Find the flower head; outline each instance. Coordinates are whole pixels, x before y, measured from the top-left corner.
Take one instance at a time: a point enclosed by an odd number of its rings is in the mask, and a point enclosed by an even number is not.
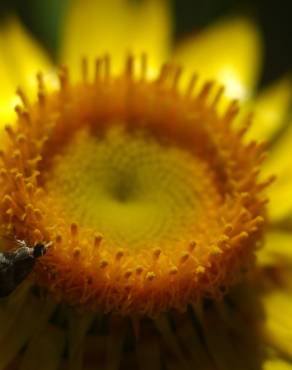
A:
[[[42,242],[52,242],[45,256],[40,258],[30,279],[22,285],[0,310],[4,323],[3,337],[8,351],[0,351],[1,367],[18,365],[18,352],[25,346],[21,362],[24,369],[32,369],[39,364],[40,358],[32,359],[36,346],[42,355],[48,346],[53,349],[47,356],[49,369],[62,363],[62,353],[69,368],[90,369],[100,363],[110,368],[144,369],[170,367],[172,362],[175,369],[211,368],[228,369],[258,369],[266,358],[268,345],[279,352],[280,341],[271,337],[270,320],[264,321],[263,307],[271,318],[269,305],[274,286],[287,287],[286,264],[281,270],[271,247],[260,256],[260,268],[254,254],[262,244],[269,225],[266,188],[275,178],[260,174],[265,156],[264,145],[254,141],[255,131],[248,132],[252,117],[246,113],[240,115],[237,101],[229,101],[228,96],[247,100],[251,96],[259,59],[257,30],[248,21],[240,20],[217,26],[194,44],[188,41],[177,49],[171,63],[157,67],[167,51],[168,21],[163,2],[147,1],[141,6],[131,4],[122,21],[120,12],[126,6],[123,1],[113,0],[114,8],[92,1],[76,2],[67,23],[68,39],[63,50],[63,61],[70,66],[61,68],[57,79],[36,71],[38,85],[37,102],[22,89],[18,90],[17,120],[6,126],[1,149],[1,200],[0,213],[2,234],[14,236],[33,246]],[[276,119],[265,116],[268,98],[263,97],[258,109],[267,122],[272,122],[274,126],[261,132],[270,142],[280,130],[275,125],[285,113],[291,90],[280,88],[271,94],[275,102],[278,90],[286,99],[281,98],[275,106]],[[148,26],[157,29],[156,42],[144,35],[145,25],[140,24],[139,14],[143,15]],[[177,64],[191,57],[199,75],[191,75]],[[238,34],[243,41],[236,52],[227,45],[231,29],[232,46]],[[12,325],[20,325],[24,335],[10,341]],[[250,344],[244,326],[248,319],[255,339]],[[109,36],[96,42],[98,26]],[[210,60],[209,49],[217,51],[223,49],[216,60]],[[246,68],[245,52],[251,53],[250,63],[256,68]],[[112,57],[107,53],[113,45],[117,50]],[[18,321],[16,304],[23,313]],[[273,274],[279,273],[281,284],[275,280]],[[136,56],[125,57],[129,48]],[[100,16],[98,24],[89,20]],[[230,53],[237,57],[228,62]],[[206,78],[218,80],[202,82]],[[125,35],[132,35],[131,42]]]
[[[207,83],[197,95],[193,94],[193,79],[184,95],[177,90],[179,70],[165,65],[156,81],[146,81],[147,67],[143,60],[140,76],[135,77],[132,70],[133,58],[128,59],[124,74],[111,77],[107,58],[97,61],[94,81],[88,80],[83,66],[83,82],[70,86],[66,70],[60,76],[60,90],[50,95],[44,93],[44,87],[40,76],[39,102],[31,107],[22,95],[24,107],[17,108],[19,116],[16,128],[5,126],[11,140],[3,154],[2,227],[33,244],[42,240],[54,241],[54,246],[39,267],[39,278],[49,290],[68,303],[122,313],[157,314],[173,308],[185,309],[187,305],[207,296],[217,298],[248,269],[256,246],[260,240],[265,219],[265,199],[261,192],[268,182],[257,181],[258,167],[264,158],[261,146],[253,142],[244,145],[242,137],[249,123],[249,117],[240,130],[233,130],[232,122],[237,110],[237,105],[232,103],[221,118],[215,109],[223,89],[219,89],[212,103],[207,101],[212,85]]]

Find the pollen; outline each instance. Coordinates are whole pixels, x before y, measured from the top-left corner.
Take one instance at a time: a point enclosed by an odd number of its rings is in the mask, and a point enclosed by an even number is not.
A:
[[[67,68],[61,68],[59,76],[60,88],[48,94],[41,74],[38,75],[38,101],[30,104],[23,91],[18,91],[23,105],[15,107],[18,117],[16,124],[6,126],[7,139],[1,155],[1,207],[0,211],[2,232],[15,235],[31,244],[51,240],[52,245],[47,253],[36,265],[33,281],[58,300],[83,310],[99,310],[124,314],[144,314],[152,316],[170,309],[185,310],[188,305],[206,297],[218,299],[236,282],[244,278],[254,263],[254,252],[261,238],[266,219],[264,189],[272,180],[259,181],[260,165],[264,158],[263,144],[245,142],[244,135],[250,123],[251,117],[242,118],[240,124],[233,124],[238,117],[238,104],[232,101],[223,113],[219,113],[218,105],[224,89],[212,82],[196,87],[196,78],[192,78],[184,91],[180,85],[181,68],[170,65],[164,66],[156,80],[147,79],[147,59],[144,55],[141,62],[129,56],[123,72],[118,75],[111,74],[109,57],[96,60],[94,76],[90,76],[87,60],[82,61],[80,82],[72,84]]]

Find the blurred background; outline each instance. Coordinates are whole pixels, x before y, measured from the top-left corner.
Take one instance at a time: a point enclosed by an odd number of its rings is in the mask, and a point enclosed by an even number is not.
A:
[[[292,1],[286,0],[268,1],[256,0],[173,0],[171,2],[176,24],[175,29],[175,37],[178,39],[193,31],[201,29],[218,18],[225,15],[243,13],[248,13],[253,15],[257,21],[263,33],[265,45],[265,63],[262,75],[261,85],[264,85],[280,77],[285,73],[289,72],[292,66]],[[33,33],[47,48],[53,57],[55,55],[58,45],[58,37],[63,15],[70,0],[0,0],[0,17],[5,17],[5,15],[12,11],[16,12],[22,19],[25,24]],[[140,0],[129,0],[132,1],[142,1]]]

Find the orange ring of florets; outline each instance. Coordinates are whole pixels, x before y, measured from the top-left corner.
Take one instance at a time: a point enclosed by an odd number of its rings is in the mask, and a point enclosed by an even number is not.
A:
[[[62,69],[60,75],[60,90],[50,94],[45,94],[42,76],[38,76],[39,84],[38,103],[30,105],[22,92],[23,107],[17,107],[18,119],[16,127],[7,126],[6,130],[10,140],[2,153],[1,220],[4,233],[13,232],[19,237],[32,243],[51,239],[55,244],[36,267],[36,281],[61,300],[90,309],[100,309],[106,312],[135,313],[154,315],[171,308],[183,310],[189,304],[203,297],[218,297],[252,265],[254,250],[261,235],[265,219],[265,200],[260,193],[272,179],[258,183],[258,167],[264,158],[262,145],[254,143],[244,144],[242,138],[250,122],[250,117],[245,119],[239,130],[233,130],[232,124],[238,111],[237,103],[232,102],[221,117],[217,111],[217,106],[223,91],[221,87],[213,100],[209,97],[215,88],[214,83],[207,83],[195,94],[193,77],[185,93],[181,93],[178,88],[180,68],[165,66],[156,80],[148,81],[146,61],[144,57],[140,73],[137,77],[133,71],[134,58],[127,60],[125,72],[116,78],[110,75],[108,57],[97,61],[95,79],[89,80],[86,60],[82,63],[83,79],[78,85],[70,85],[67,69]],[[126,121],[130,131],[138,127],[148,128],[155,137],[169,140],[184,148],[195,151],[195,155],[207,161],[215,175],[216,188],[224,201],[215,217],[219,220],[215,228],[204,219],[205,234],[212,233],[212,241],[207,243],[203,236],[197,235],[179,250],[173,251],[171,258],[156,246],[143,260],[131,255],[126,249],[110,252],[103,249],[103,243],[101,234],[92,234],[92,242],[85,239],[78,225],[70,222],[57,227],[54,223],[46,224],[46,214],[54,209],[54,202],[43,188],[43,172],[52,165],[51,160],[56,149],[65,145],[71,134],[89,122],[92,132],[106,130],[111,121],[116,119]],[[86,242],[94,248],[94,266],[86,260]],[[207,251],[199,259],[196,252],[198,245]]]

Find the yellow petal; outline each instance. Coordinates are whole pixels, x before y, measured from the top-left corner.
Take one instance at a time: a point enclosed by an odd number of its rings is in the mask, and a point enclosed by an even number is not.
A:
[[[248,133],[248,138],[255,139],[272,141],[273,139],[287,123],[288,119],[287,115],[292,101],[292,81],[290,76],[284,78],[265,89],[254,102],[251,102],[250,107],[255,113],[254,123]]]
[[[16,104],[19,103],[19,99],[15,95],[15,86],[9,72],[9,69],[3,59],[2,46],[1,37],[0,40],[0,79],[1,83],[0,94],[0,130],[4,124],[11,120],[14,115],[13,109]]]
[[[262,281],[267,283],[266,288],[261,296],[261,300],[265,313],[265,325],[264,329],[265,339],[271,347],[283,353],[285,357],[289,356],[292,360],[292,307],[291,303],[292,285],[292,232],[270,231],[266,237],[266,246],[259,253],[259,263],[269,268],[262,271],[263,276]]]
[[[265,244],[263,248],[258,251],[258,260],[260,264],[265,265],[284,265],[288,266],[288,265],[292,267],[292,232],[276,231],[269,231],[266,235],[265,240]]]
[[[266,320],[265,327],[266,333],[266,338],[269,343],[271,347],[279,350],[291,358],[292,354],[292,313],[291,296],[291,292],[275,291],[264,296],[263,300],[263,304],[265,309],[266,315]]]
[[[76,71],[80,70],[80,60],[82,56],[87,56],[89,60],[93,60],[98,56],[108,53],[113,57],[114,69],[118,68],[124,60],[129,52],[139,55],[145,51],[149,56],[149,62],[154,71],[168,55],[170,46],[171,32],[171,26],[169,8],[166,1],[162,0],[147,0],[140,2],[132,2],[125,0],[109,0],[105,1],[91,0],[73,0],[65,22],[63,39],[61,46],[61,58],[62,63],[67,64]]]
[[[264,365],[263,370],[292,370],[292,366],[291,362],[290,362],[276,358],[268,360],[264,363]]]
[[[10,18],[0,27],[0,75],[1,81],[0,104],[0,115],[1,125],[14,118],[13,106],[20,101],[15,94],[17,87],[21,85],[28,95],[36,91],[36,74],[40,71],[49,72],[52,67],[48,58],[19,22],[16,18]]]
[[[270,201],[268,206],[270,217],[272,222],[278,222],[283,221],[292,222],[292,170],[291,172],[292,164],[292,121],[288,127],[278,140],[276,144],[274,144],[269,153],[269,157],[264,166],[263,171],[264,173],[275,174],[277,177],[276,181],[268,189],[268,194]]]
[[[211,26],[204,31],[186,40],[180,44],[175,52],[174,60],[184,66],[189,73],[197,72],[205,79],[215,79],[226,86],[226,95],[231,98],[246,99],[251,95],[257,81],[262,58],[261,41],[258,29],[252,21],[246,18],[234,18],[221,21]]]

